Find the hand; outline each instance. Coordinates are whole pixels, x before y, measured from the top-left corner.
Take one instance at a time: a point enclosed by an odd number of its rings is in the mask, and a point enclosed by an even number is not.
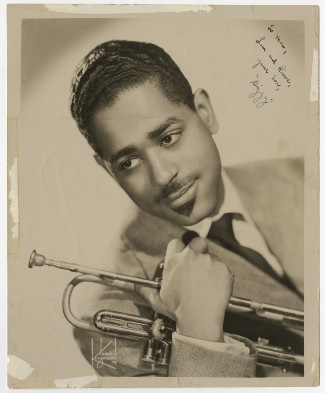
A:
[[[165,260],[162,284],[160,292],[151,288],[141,287],[139,291],[146,299],[154,310],[175,320],[178,334],[211,341],[223,341],[223,327],[224,317],[232,292],[234,278],[227,266],[208,253],[207,239],[199,238],[194,238],[187,248],[178,240],[172,240],[168,245]]]

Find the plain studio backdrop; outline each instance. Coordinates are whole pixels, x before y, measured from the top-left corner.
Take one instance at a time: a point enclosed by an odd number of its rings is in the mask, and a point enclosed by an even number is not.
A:
[[[304,156],[306,132],[306,103],[309,99],[305,74],[304,23],[296,21],[217,20],[206,15],[194,14],[138,18],[76,19],[59,19],[25,20],[22,25],[21,102],[18,145],[19,200],[19,265],[10,267],[10,275],[15,284],[11,289],[9,306],[11,327],[9,350],[38,369],[39,376],[60,378],[93,374],[90,366],[85,362],[72,338],[71,329],[61,312],[61,298],[64,287],[73,277],[72,273],[47,267],[28,270],[27,265],[30,253],[34,249],[49,258],[67,261],[109,270],[114,262],[114,245],[125,222],[130,219],[134,208],[132,202],[95,161],[92,150],[78,131],[69,111],[70,83],[77,64],[95,45],[111,39],[125,39],[152,42],[164,48],[184,72],[194,91],[201,86],[208,91],[221,128],[215,138],[224,165],[271,158]],[[291,86],[272,92],[273,102],[258,108],[248,96],[255,90],[252,82],[257,78],[254,66],[261,54],[261,48],[255,41],[268,34],[267,28],[272,22],[287,47],[285,63],[290,72]],[[271,44],[274,51],[279,50],[275,39]]]

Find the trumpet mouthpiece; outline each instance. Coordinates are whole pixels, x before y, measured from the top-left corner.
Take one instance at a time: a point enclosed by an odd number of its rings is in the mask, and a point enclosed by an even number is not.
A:
[[[43,266],[45,263],[45,256],[36,253],[36,249],[35,251],[34,249],[31,255],[29,260],[28,267],[31,268],[35,266]]]

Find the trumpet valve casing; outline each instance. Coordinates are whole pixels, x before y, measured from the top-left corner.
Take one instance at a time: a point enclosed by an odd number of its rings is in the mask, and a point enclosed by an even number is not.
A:
[[[141,359],[143,361],[149,363],[154,363],[155,361],[155,354],[156,350],[157,342],[155,339],[151,338],[145,340],[143,353]]]
[[[158,342],[158,347],[156,353],[156,362],[158,365],[167,366],[169,365],[169,362],[171,354],[171,344],[170,342],[160,341],[162,342]]]

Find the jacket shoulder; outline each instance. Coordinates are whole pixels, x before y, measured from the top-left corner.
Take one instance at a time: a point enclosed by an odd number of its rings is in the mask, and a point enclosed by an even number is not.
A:
[[[231,166],[225,167],[226,172],[231,176],[229,177],[235,178],[239,180],[244,177],[244,179],[252,176],[262,179],[266,176],[273,178],[275,177],[286,178],[289,180],[301,182],[304,176],[304,160],[301,156],[297,158],[287,158],[264,160],[248,162]]]

